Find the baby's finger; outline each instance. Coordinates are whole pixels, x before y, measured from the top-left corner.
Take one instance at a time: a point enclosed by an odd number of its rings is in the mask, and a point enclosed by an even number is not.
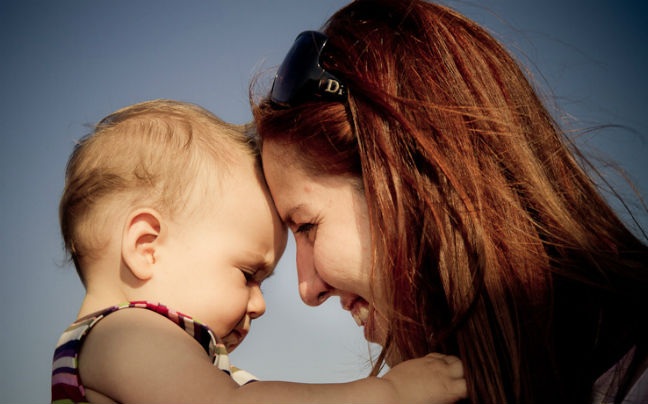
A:
[[[443,362],[447,365],[447,376],[454,378],[463,378],[464,376],[463,365],[461,361],[458,357],[450,355],[446,355],[439,353],[430,353],[425,357],[434,360],[439,360]]]
[[[460,359],[456,357],[456,356],[444,354],[437,352],[431,352],[433,353],[429,353],[425,356],[429,358],[434,358],[442,360],[447,363],[449,363]]]
[[[455,395],[460,399],[467,398],[468,394],[466,380],[462,378],[463,379],[455,379],[447,382],[446,385],[450,394]]]
[[[463,364],[461,360],[457,357],[453,356],[449,356],[446,358],[446,362],[448,365],[448,373],[451,377],[460,378],[465,378]]]

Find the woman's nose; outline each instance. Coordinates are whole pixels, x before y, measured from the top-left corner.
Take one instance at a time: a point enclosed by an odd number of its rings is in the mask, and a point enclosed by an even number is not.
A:
[[[250,318],[254,319],[259,317],[264,314],[266,309],[265,300],[261,291],[259,282],[254,282],[254,284],[250,286],[250,295],[247,310]]]
[[[297,251],[297,266],[299,290],[300,296],[304,303],[310,306],[317,306],[323,303],[330,295],[332,288],[319,275],[313,263],[312,254],[308,254],[300,251],[298,246]]]

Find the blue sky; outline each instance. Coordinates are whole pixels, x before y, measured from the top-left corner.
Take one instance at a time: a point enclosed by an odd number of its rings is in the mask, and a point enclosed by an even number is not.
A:
[[[155,98],[169,98],[198,103],[228,121],[242,123],[251,120],[247,98],[249,81],[257,76],[266,81],[300,31],[317,28],[346,1],[333,0],[217,1],[146,1],[66,0],[52,1],[0,0],[0,302],[7,317],[0,333],[0,402],[43,402],[48,400],[51,354],[60,333],[73,320],[84,293],[72,267],[65,263],[58,228],[57,209],[66,161],[74,142],[88,131],[88,127],[112,111],[129,104]],[[471,2],[446,2],[486,26],[528,67],[556,115],[574,129],[610,123],[621,127],[578,136],[578,142],[592,154],[620,163],[645,196],[648,189],[648,78],[648,6],[639,1],[541,1],[488,0]],[[333,300],[315,309],[303,305],[297,294],[293,246],[291,242],[274,276],[264,287],[268,308],[265,316],[256,321],[248,338],[232,355],[233,363],[263,378],[312,382],[348,381],[368,373],[368,348],[351,317]]]

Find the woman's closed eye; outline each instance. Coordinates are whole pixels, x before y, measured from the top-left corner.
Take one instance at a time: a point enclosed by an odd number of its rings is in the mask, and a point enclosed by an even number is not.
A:
[[[318,224],[310,222],[312,223],[307,223],[299,224],[294,230],[294,234],[296,239],[298,238],[302,238],[309,243],[314,243],[316,238]]]
[[[303,233],[307,234],[312,230],[314,229],[315,225],[314,223],[305,223],[298,226],[297,227],[295,231],[296,235],[298,233]]]

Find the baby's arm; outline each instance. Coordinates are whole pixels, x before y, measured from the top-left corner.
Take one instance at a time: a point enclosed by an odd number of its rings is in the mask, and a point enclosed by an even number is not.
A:
[[[382,379],[391,382],[397,391],[399,402],[453,403],[467,396],[467,388],[463,370],[463,366],[459,358],[437,353],[432,353],[422,358],[406,361],[401,363],[390,370]]]
[[[289,402],[306,403],[343,403],[347,402],[380,403],[453,403],[467,396],[467,390],[461,362],[458,358],[439,354],[431,354],[422,358],[406,361],[396,366],[382,377],[371,377],[347,383],[335,384],[306,384],[283,382],[256,382],[240,388],[235,400],[261,402],[279,401],[285,403]]]
[[[382,378],[373,377],[348,383],[334,384],[307,384],[284,382],[256,382],[240,387],[226,374],[212,365],[199,344],[178,327],[163,317],[145,310],[123,310],[110,315],[96,325],[88,336],[80,357],[80,373],[90,401],[107,399],[123,403],[172,402],[203,402],[222,403],[251,402],[311,403],[324,402],[417,402],[450,403],[464,397],[466,391],[461,364],[456,358],[433,354],[424,358],[408,361],[394,367]]]

